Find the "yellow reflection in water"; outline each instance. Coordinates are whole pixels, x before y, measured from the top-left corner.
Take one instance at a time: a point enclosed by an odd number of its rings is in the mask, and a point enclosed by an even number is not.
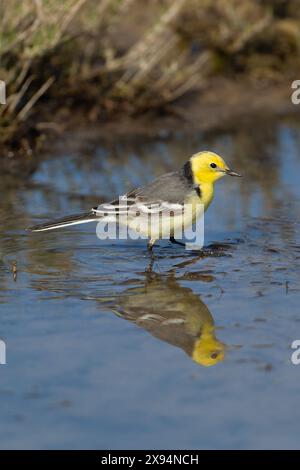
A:
[[[129,289],[118,298],[114,311],[118,315],[144,329],[159,339],[182,349],[197,363],[204,366],[210,366],[215,365],[224,359],[225,345],[216,338],[214,320],[205,303],[190,289],[179,285],[173,276],[165,277],[152,272],[144,286]]]

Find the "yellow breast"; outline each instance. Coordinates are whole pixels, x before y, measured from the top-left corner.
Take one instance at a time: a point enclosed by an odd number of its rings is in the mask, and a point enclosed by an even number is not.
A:
[[[214,187],[212,183],[202,183],[199,185],[200,191],[200,201],[204,206],[204,208],[206,211],[212,201],[214,193]]]
[[[202,211],[203,213],[203,207],[205,212],[206,211],[210,204],[213,198],[214,192],[213,184],[209,183],[202,183],[199,187],[199,192],[195,190],[190,197],[186,202],[192,204],[197,213]]]

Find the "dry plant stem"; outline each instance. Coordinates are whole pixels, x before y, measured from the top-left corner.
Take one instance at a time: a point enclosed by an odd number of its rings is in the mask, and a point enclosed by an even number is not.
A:
[[[63,18],[61,23],[61,27],[54,42],[55,46],[57,44],[74,18],[79,11],[87,1],[88,0],[78,0],[78,2],[74,4],[72,8],[70,10]]]
[[[11,114],[15,111],[17,107],[24,95],[25,94],[34,78],[33,76],[29,76],[25,82],[23,84],[19,92],[12,95],[8,98],[7,105],[7,112]],[[2,111],[5,112],[5,111],[6,110]]]
[[[50,86],[54,83],[55,79],[54,77],[50,77],[39,89],[31,98],[27,103],[17,115],[17,119],[21,121],[24,121],[32,108],[42,95],[47,91]]]

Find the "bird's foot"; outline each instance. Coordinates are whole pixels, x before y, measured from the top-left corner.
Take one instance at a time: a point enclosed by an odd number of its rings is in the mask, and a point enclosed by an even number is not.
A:
[[[171,243],[180,245],[185,247],[187,245],[183,242],[181,242],[177,240],[172,236],[171,236],[169,240],[170,240]]]

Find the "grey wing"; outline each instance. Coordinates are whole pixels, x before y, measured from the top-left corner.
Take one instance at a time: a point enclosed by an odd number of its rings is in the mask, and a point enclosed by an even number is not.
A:
[[[101,204],[93,209],[98,215],[107,215],[112,214],[116,215],[125,214],[129,208],[147,211],[148,210],[162,212],[165,210],[176,209],[176,206],[182,206],[186,197],[187,193],[193,190],[181,173],[180,171],[164,174],[148,184],[142,187],[135,188],[119,198],[108,203]]]
[[[138,198],[143,200],[144,202],[154,200],[168,202],[172,204],[183,204],[186,196],[187,192],[191,191],[192,189],[180,171],[176,171],[162,175],[153,181],[142,188],[138,188],[132,192]]]

